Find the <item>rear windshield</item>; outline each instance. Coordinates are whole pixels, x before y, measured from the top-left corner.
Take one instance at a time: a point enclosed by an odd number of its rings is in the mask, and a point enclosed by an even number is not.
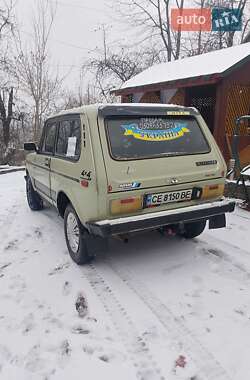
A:
[[[132,160],[144,158],[150,158],[164,156],[171,156],[197,154],[206,153],[210,151],[209,146],[195,118],[193,117],[175,117],[163,116],[159,117],[139,117],[129,118],[123,117],[106,119],[106,127],[111,156],[117,160]]]

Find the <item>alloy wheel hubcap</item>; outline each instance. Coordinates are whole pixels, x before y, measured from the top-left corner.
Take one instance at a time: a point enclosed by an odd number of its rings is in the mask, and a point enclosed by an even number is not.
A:
[[[70,247],[73,252],[73,253],[77,253],[79,246],[80,237],[80,233],[76,217],[75,216],[71,211],[68,215],[67,220],[66,226],[67,232],[67,236]]]

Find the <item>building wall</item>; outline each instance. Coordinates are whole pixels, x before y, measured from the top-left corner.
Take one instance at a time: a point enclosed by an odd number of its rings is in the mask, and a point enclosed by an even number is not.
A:
[[[122,103],[131,103],[129,102],[138,103],[157,103],[170,104],[185,105],[185,88],[172,88],[170,89],[165,89],[157,91],[152,91],[141,93],[135,93],[127,95],[122,95],[121,100]]]
[[[250,63],[249,63],[233,73],[226,79],[227,87],[227,103],[225,125],[226,123],[226,132],[230,135],[232,135],[235,124],[235,119],[240,116],[250,114]],[[246,133],[246,127],[243,132]]]
[[[231,156],[230,147],[231,149],[231,139],[235,123],[235,119],[239,116],[246,114],[250,114],[250,62],[245,62],[236,70],[234,70],[226,77],[218,82],[216,86],[216,102],[214,124],[214,136],[226,160],[228,160]],[[122,96],[122,102],[134,102],[134,99],[143,103],[160,103],[185,105],[186,99],[186,88],[163,88],[163,84],[161,84],[161,89],[154,91],[140,93],[140,98],[134,94]],[[240,146],[243,151],[244,148],[244,156],[250,156],[250,147],[249,138],[246,137],[241,139]]]
[[[217,101],[216,132],[215,137],[221,149],[226,160],[228,160],[231,156],[231,145],[233,132],[236,118],[243,115],[250,114],[250,61],[249,63],[244,64],[225,78],[217,87]],[[250,160],[250,137],[240,137],[240,149],[244,164],[247,160],[243,157],[248,157],[248,164]],[[246,135],[247,132],[247,123],[242,130]]]
[[[161,96],[160,91],[155,91],[151,92],[148,92],[144,93],[140,100],[140,103],[161,103]]]
[[[168,103],[180,105],[185,105],[185,88],[179,88],[174,95],[169,101]]]

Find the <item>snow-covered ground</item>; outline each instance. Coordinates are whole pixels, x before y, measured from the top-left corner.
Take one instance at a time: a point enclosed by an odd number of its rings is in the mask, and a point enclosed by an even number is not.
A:
[[[54,210],[48,208],[40,212],[31,212],[26,204],[23,172],[4,174],[0,179],[0,380],[136,380],[227,380],[248,380],[250,376],[250,237],[250,213],[237,209],[234,214],[228,216],[228,228],[221,230],[207,231],[199,238],[187,241],[175,237],[167,238],[156,232],[142,234],[131,238],[128,244],[117,241],[111,241],[109,253],[99,255],[92,265],[79,267],[70,260],[64,240],[63,223]],[[88,301],[88,313],[84,318],[80,318],[74,305],[80,293]]]
[[[4,165],[0,165],[0,174],[10,173],[13,172],[25,170],[25,167],[23,166],[14,166]]]

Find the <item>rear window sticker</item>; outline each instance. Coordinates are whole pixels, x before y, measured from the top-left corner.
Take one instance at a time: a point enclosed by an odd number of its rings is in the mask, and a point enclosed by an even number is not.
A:
[[[136,139],[147,141],[165,141],[174,140],[184,136],[185,133],[189,133],[191,131],[187,127],[186,123],[181,123],[175,122],[167,123],[160,119],[159,122],[153,122],[145,123],[143,128],[143,122],[139,124],[135,123],[127,124],[122,124],[121,126],[124,130],[124,136],[132,136]]]

